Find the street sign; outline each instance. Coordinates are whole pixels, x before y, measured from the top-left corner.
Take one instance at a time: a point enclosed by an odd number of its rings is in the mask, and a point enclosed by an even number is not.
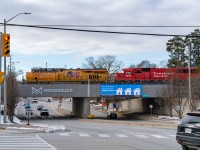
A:
[[[4,72],[0,72],[0,84],[4,81],[4,77],[2,76],[4,76]]]
[[[25,109],[30,109],[31,108],[28,104],[27,106],[26,104]]]
[[[132,84],[123,85],[121,84],[101,84],[100,87],[100,95],[112,96],[114,95],[121,96],[119,95],[124,96],[131,96],[140,97],[142,94],[142,85]]]

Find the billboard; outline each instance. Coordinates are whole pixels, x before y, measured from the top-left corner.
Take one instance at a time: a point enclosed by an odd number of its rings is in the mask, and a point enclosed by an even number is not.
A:
[[[108,95],[112,96],[110,95],[125,96],[134,96],[138,97],[142,96],[142,85],[128,84],[125,85],[121,84],[100,84],[100,95]]]

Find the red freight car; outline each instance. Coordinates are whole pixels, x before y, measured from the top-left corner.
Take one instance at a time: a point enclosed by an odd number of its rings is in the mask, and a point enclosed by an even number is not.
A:
[[[115,76],[115,81],[118,82],[156,82],[162,82],[170,79],[175,78],[179,79],[184,80],[188,79],[188,68],[125,68],[124,70],[123,68],[123,73],[116,73]],[[198,70],[195,68],[191,68],[191,76],[193,77],[197,77],[198,75]]]

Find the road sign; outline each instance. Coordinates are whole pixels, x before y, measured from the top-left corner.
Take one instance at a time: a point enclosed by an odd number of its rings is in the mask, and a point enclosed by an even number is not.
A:
[[[25,109],[30,109],[31,108],[30,105],[25,105]]]
[[[4,76],[4,72],[0,72],[0,84],[4,81],[4,77],[2,76]]]

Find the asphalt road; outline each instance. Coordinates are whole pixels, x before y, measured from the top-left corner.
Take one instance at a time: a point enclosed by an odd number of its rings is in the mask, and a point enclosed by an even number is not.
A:
[[[19,149],[22,147],[30,150],[31,145],[35,145],[31,149],[48,149],[67,150],[65,149],[74,150],[103,150],[101,149],[110,150],[182,150],[181,146],[176,142],[175,133],[176,135],[176,128],[163,128],[158,125],[156,127],[142,126],[138,126],[132,125],[138,123],[148,123],[148,121],[141,121],[130,120],[130,123],[127,119],[125,124],[123,120],[112,120],[98,119],[94,120],[82,119],[71,118],[59,119],[38,119],[32,119],[30,123],[37,123],[55,125],[62,125],[66,127],[69,131],[62,131],[51,133],[42,133],[22,135],[10,134],[1,135],[0,147],[0,150],[2,145],[5,150],[6,146],[10,146],[9,144],[5,144],[3,139],[9,138],[13,138],[12,141],[14,143],[18,143]],[[42,104],[49,109],[50,115],[58,116],[62,116],[63,112],[58,111],[58,101],[53,101],[50,103],[46,102],[46,99],[42,99],[36,104],[31,104],[33,111],[33,117],[35,116],[39,116],[39,111],[36,110],[37,106]],[[67,102],[62,103],[62,107],[68,110],[64,113],[71,113],[71,102],[67,101]],[[19,104],[17,111],[21,113],[25,113],[24,107]],[[27,135],[28,136],[32,136],[27,138],[31,141],[20,141],[20,139],[25,139]],[[104,116],[104,114],[95,110],[97,114]],[[30,145],[26,145],[27,142]]]
[[[67,149],[74,150],[100,150],[104,149],[111,150],[170,150],[181,150],[181,146],[177,143],[175,137],[176,129],[169,129],[149,127],[141,127],[133,126],[122,124],[118,124],[109,122],[109,123],[94,122],[84,119],[69,119],[67,120],[46,120],[45,123],[50,124],[59,125],[63,125],[71,131],[69,132],[42,133],[38,133],[38,136],[54,147],[59,150],[63,150]],[[42,120],[34,120],[33,123],[42,123]]]

